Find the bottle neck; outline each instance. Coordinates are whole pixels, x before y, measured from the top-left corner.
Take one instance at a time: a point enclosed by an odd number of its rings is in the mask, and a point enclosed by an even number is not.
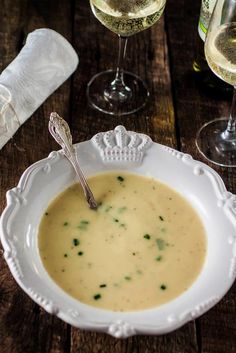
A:
[[[209,24],[212,12],[213,12],[215,4],[216,4],[216,0],[202,0],[202,4],[201,7],[199,20],[198,27],[198,32],[200,37],[204,42],[205,40],[205,39]]]

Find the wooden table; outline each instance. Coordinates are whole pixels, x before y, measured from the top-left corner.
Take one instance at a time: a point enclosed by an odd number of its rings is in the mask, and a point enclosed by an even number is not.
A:
[[[198,18],[200,1],[182,0],[168,0],[165,15],[158,24],[130,39],[127,57],[127,67],[144,78],[150,88],[152,97],[147,107],[139,113],[120,118],[104,115],[91,109],[87,104],[85,91],[87,82],[95,73],[110,68],[116,60],[117,50],[117,37],[102,26],[92,15],[87,1],[23,0],[1,0],[0,45],[0,70],[4,69],[18,53],[27,34],[35,28],[50,27],[61,33],[72,43],[80,58],[80,64],[73,77],[61,86],[30,118],[0,152],[0,210],[5,208],[5,192],[17,184],[22,172],[34,162],[47,156],[51,150],[59,148],[49,135],[47,128],[50,111],[56,111],[68,121],[73,133],[73,139],[77,142],[87,140],[99,131],[106,131],[122,123],[127,129],[149,134],[153,140],[191,154],[194,158],[203,160],[196,149],[194,140],[197,130],[204,122],[229,112],[230,99],[218,99],[208,96],[196,83],[191,67],[196,47]],[[107,335],[81,331],[66,324],[57,318],[49,315],[29,298],[16,284],[2,256],[0,257],[0,353],[46,353],[50,352],[113,353],[157,353],[236,353],[236,287],[234,286],[216,306],[203,316],[170,334],[159,336],[139,336],[120,341]],[[212,165],[222,177],[229,191],[236,193],[236,169],[218,168]]]

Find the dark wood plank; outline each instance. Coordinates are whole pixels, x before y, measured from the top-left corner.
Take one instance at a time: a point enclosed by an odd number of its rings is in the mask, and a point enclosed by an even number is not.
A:
[[[204,87],[199,86],[198,82],[192,71],[192,62],[196,54],[198,38],[197,29],[197,25],[200,2],[190,2],[186,0],[169,0],[166,13],[168,28],[169,51],[171,56],[172,77],[174,92],[177,123],[180,139],[180,147],[182,151],[189,153],[195,158],[201,160],[206,163],[206,161],[198,152],[195,145],[195,139],[197,131],[204,123],[218,117],[228,115],[230,107],[230,96],[219,96],[218,94],[210,93]],[[201,317],[197,323],[200,352],[205,353],[231,353],[236,352],[235,322],[236,308],[236,286],[235,284],[229,292],[214,309]],[[236,193],[236,174],[234,168],[221,168],[209,163],[207,163],[221,175],[229,191]]]
[[[120,118],[107,116],[96,112],[89,107],[86,100],[86,84],[95,73],[110,68],[117,55],[117,38],[95,20],[90,11],[88,2],[61,0],[59,6],[56,0],[8,1],[0,0],[1,9],[3,14],[0,26],[0,69],[4,68],[17,54],[27,33],[36,28],[48,26],[56,30],[73,42],[80,57],[79,69],[71,80],[58,89],[18,131],[11,141],[0,151],[0,211],[5,207],[5,191],[16,185],[20,176],[27,166],[44,157],[53,149],[58,148],[47,132],[48,117],[51,111],[55,110],[70,121],[74,141],[86,140],[99,131],[113,129],[116,125],[123,124],[128,129],[148,133],[155,141],[178,148],[193,155],[196,159],[202,159],[196,150],[194,142],[197,129],[208,119],[229,112],[229,100],[206,96],[196,83],[192,74],[191,69],[197,35],[197,21],[200,3],[183,0],[169,0],[166,13],[166,22],[162,19],[156,26],[130,39],[128,48],[126,68],[140,75],[147,81],[152,97],[147,107],[137,114]],[[104,334],[91,333],[72,328],[58,319],[51,316],[30,300],[15,283],[3,259],[0,257],[0,332],[1,352],[30,352],[73,352],[93,353],[97,352],[168,353],[232,353],[236,351],[235,333],[235,285],[217,306],[198,320],[196,325],[192,322],[173,333],[159,337],[139,336],[124,340],[118,340]],[[215,168],[222,176],[229,190],[236,192],[236,178],[234,169]],[[173,103],[171,87],[173,87],[174,101]],[[73,22],[73,10],[75,17]]]
[[[74,44],[80,56],[80,64],[73,81],[73,95],[72,118],[71,124],[75,140],[81,141],[93,136],[95,133],[112,129],[117,125],[123,124],[128,129],[148,133],[156,141],[170,146],[177,147],[175,132],[174,108],[173,107],[167,45],[164,19],[151,29],[143,32],[129,39],[126,65],[126,69],[135,72],[145,79],[150,89],[152,97],[146,108],[139,113],[124,117],[113,117],[99,113],[90,108],[86,100],[86,86],[91,77],[97,73],[115,66],[117,54],[117,37],[98,22],[92,15],[88,5],[76,1],[74,32]],[[181,329],[167,336],[155,337],[143,336],[131,338],[124,341],[120,341],[104,334],[89,333],[76,329],[72,329],[71,344],[71,352],[96,353],[101,352],[126,352],[165,353],[170,352],[193,353],[198,351],[194,323],[190,323]]]
[[[1,1],[1,15],[0,33],[1,51],[0,70],[2,71],[6,66],[6,65],[12,61],[18,52],[22,42],[22,37],[24,22],[24,15],[23,15],[26,10],[27,6],[27,0],[16,0],[14,3],[10,1]]]
[[[159,23],[149,30],[132,37],[128,40],[127,58],[125,68],[139,75],[146,81],[151,92],[151,98],[146,108],[139,113],[123,117],[114,117],[97,112],[89,107],[86,98],[86,85],[93,75],[101,71],[111,68],[115,68],[118,51],[118,39],[116,35],[112,33],[104,27],[96,20],[92,14],[88,4],[84,4],[76,2],[75,14],[74,37],[74,45],[80,57],[80,62],[79,67],[74,77],[73,94],[72,119],[72,124],[75,140],[80,141],[90,137],[102,129],[107,130],[113,128],[117,125],[122,124],[128,129],[137,131],[141,131],[149,133],[153,140],[173,146],[176,146],[176,142],[174,128],[174,116],[171,92],[169,72],[169,67],[163,18]]]
[[[0,67],[1,71],[5,68],[10,61],[17,55],[19,48],[19,44],[21,41],[21,36],[23,23],[22,18],[21,8],[19,1],[14,2],[10,1],[11,2],[1,2],[2,18],[0,25],[0,50],[1,56]],[[6,323],[7,318],[12,305],[11,302],[14,294],[17,289],[17,285],[10,275],[6,264],[2,256],[0,256],[0,263],[1,270],[0,277],[0,305],[1,309],[0,316],[0,337],[1,345],[3,348],[3,352],[10,352],[13,345],[13,340]],[[14,182],[14,166],[6,158],[6,154],[1,153],[1,159],[0,166],[1,164],[0,183],[0,207],[2,211],[5,204],[5,192],[10,184]],[[11,20],[9,20],[9,14],[12,14]],[[11,162],[15,159],[12,157]],[[25,2],[23,6],[27,6]],[[1,249],[1,255],[3,254]]]
[[[125,340],[119,340],[105,334],[85,333],[78,330],[72,330],[72,348],[71,352],[96,353],[108,353],[112,352],[117,353],[156,353],[164,353],[168,352],[181,353],[193,353],[198,352],[196,338],[193,336],[192,325],[184,325],[186,326],[171,334],[160,336],[135,336]]]
[[[0,340],[2,353],[14,353],[51,352],[56,353],[69,351],[69,335],[70,327],[58,319],[48,314],[30,299],[17,285],[11,275],[2,256],[0,262],[1,269],[0,278]],[[31,164],[39,159],[46,157],[51,150],[59,148],[49,135],[47,128],[49,115],[52,110],[56,110],[67,119],[70,111],[70,80],[59,88],[16,133],[12,140],[8,142],[0,152],[0,163],[1,167],[0,182],[0,206],[2,211],[5,204],[5,192],[16,185],[22,172]],[[5,68],[16,55],[22,46],[24,39],[30,31],[42,27],[52,27],[71,41],[71,31],[72,15],[70,1],[60,1],[60,7],[57,1],[0,1],[4,20],[0,24],[0,37],[1,69]]]

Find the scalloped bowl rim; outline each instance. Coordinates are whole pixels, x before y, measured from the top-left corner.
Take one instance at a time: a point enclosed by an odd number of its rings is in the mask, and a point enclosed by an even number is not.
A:
[[[167,184],[182,194],[195,208],[202,220],[206,230],[208,249],[205,263],[200,274],[189,290],[170,302],[155,308],[134,312],[113,312],[108,310],[98,309],[82,303],[67,294],[53,282],[44,268],[40,258],[37,243],[37,231],[41,217],[48,204],[57,194],[75,181],[73,169],[61,151],[51,152],[48,157],[33,164],[23,173],[17,186],[7,192],[7,205],[1,216],[1,240],[6,261],[14,278],[20,286],[31,298],[48,312],[57,316],[66,322],[76,327],[93,331],[102,331],[118,338],[124,338],[137,334],[163,334],[174,330],[203,314],[212,307],[222,298],[232,285],[236,276],[236,196],[227,191],[221,178],[213,169],[201,162],[194,160],[191,156],[168,147],[152,142],[149,137],[142,145],[142,150],[134,144],[131,150],[127,144],[119,147],[119,151],[127,151],[117,157],[117,146],[112,158],[107,160],[107,155],[96,142],[96,137],[103,139],[106,133],[98,133],[90,140],[74,145],[83,170],[86,176],[112,170],[124,170],[128,172],[151,176]],[[128,132],[123,128],[122,132],[127,135],[125,140],[131,136],[137,145],[137,138],[144,139],[147,135]],[[114,152],[114,147],[107,142],[105,148],[109,150]],[[130,154],[135,154],[139,157],[130,159]],[[117,128],[109,133],[117,132]],[[140,150],[142,154],[140,160]]]

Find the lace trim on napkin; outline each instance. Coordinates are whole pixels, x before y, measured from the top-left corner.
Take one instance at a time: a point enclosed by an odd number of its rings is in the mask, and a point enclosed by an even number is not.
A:
[[[12,97],[10,92],[7,88],[0,84],[0,148],[12,137],[15,132],[20,126],[21,125],[19,120],[11,104]]]

